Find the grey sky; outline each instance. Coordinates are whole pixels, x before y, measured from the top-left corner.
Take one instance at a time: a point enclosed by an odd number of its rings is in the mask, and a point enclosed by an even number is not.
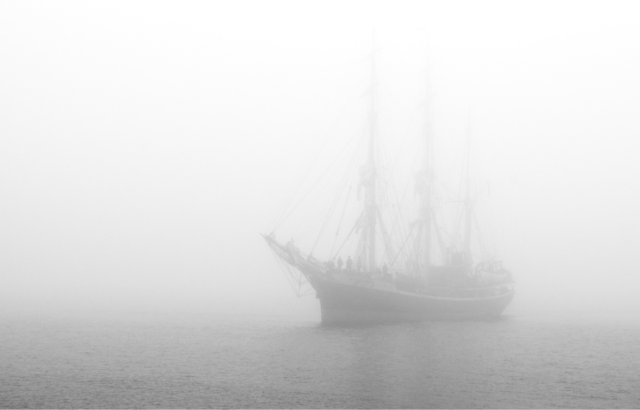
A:
[[[395,144],[403,143],[420,105],[428,37],[431,51],[436,143],[452,152],[461,144],[471,106],[474,143],[482,180],[491,181],[493,215],[501,257],[514,272],[518,287],[512,310],[518,312],[563,308],[573,311],[640,311],[638,268],[640,177],[640,31],[636,20],[640,7],[635,2],[346,2],[4,2],[0,3],[0,307],[8,311],[26,309],[110,309],[284,312],[293,309],[314,312],[316,299],[296,300],[258,233],[268,230],[293,182],[318,148],[348,137],[363,119],[349,116],[367,103],[361,96],[368,81],[367,57],[376,28],[382,97],[389,111],[381,131]]]

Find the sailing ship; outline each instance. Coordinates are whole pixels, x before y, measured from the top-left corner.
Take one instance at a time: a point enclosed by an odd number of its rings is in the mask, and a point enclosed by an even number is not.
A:
[[[357,236],[357,248],[347,257],[345,266],[343,247],[323,258],[314,256],[313,251],[302,252],[292,239],[285,243],[276,240],[275,231],[262,235],[287,274],[299,295],[315,292],[321,306],[321,323],[326,324],[352,324],[433,320],[480,319],[500,316],[514,297],[512,274],[497,260],[491,258],[474,263],[471,240],[474,223],[474,201],[471,190],[469,131],[466,148],[462,198],[454,203],[461,209],[460,234],[447,245],[437,223],[434,189],[435,185],[430,102],[426,103],[422,161],[421,170],[415,175],[415,192],[419,199],[417,212],[405,238],[394,244],[382,216],[380,197],[382,168],[378,157],[376,69],[375,52],[371,55],[371,78],[366,161],[360,170],[358,187],[365,191],[361,210],[347,237]],[[435,261],[432,241],[440,244],[441,260]],[[430,85],[427,74],[427,90]]]

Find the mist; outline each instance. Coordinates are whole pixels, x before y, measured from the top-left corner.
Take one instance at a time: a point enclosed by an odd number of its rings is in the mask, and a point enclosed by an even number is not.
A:
[[[640,115],[640,31],[635,18],[640,10],[636,3],[388,2],[136,2],[5,2],[0,4],[0,308],[5,312],[105,311],[196,312],[207,314],[245,314],[320,315],[316,298],[296,298],[259,233],[267,233],[296,181],[319,150],[328,150],[350,137],[364,118],[369,56],[375,31],[383,108],[382,135],[394,150],[418,136],[425,67],[430,60],[434,100],[435,145],[442,149],[443,174],[455,177],[457,155],[470,122],[479,178],[491,184],[491,206],[499,257],[514,274],[517,295],[505,314],[639,314],[640,184]]]

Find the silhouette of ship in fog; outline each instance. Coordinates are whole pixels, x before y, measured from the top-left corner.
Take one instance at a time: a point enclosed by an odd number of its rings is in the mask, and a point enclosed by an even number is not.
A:
[[[321,307],[321,320],[323,324],[348,324],[434,320],[477,319],[499,316],[514,298],[513,280],[510,272],[503,267],[501,262],[490,258],[474,264],[471,246],[472,229],[478,230],[479,226],[475,218],[470,175],[470,132],[467,139],[462,187],[457,201],[452,201],[458,210],[458,233],[446,239],[438,221],[434,180],[432,137],[429,101],[427,105],[421,169],[415,174],[415,192],[419,199],[418,211],[411,224],[405,224],[404,236],[398,236],[397,222],[400,218],[386,218],[396,222],[389,231],[381,209],[390,210],[398,207],[387,206],[390,196],[383,192],[389,185],[381,182],[382,168],[377,154],[380,148],[378,138],[376,104],[376,67],[373,53],[371,59],[371,80],[366,162],[359,172],[358,195],[363,188],[365,192],[361,212],[343,243],[354,236],[358,238],[353,260],[349,256],[344,264],[342,248],[322,260],[313,256],[313,249],[307,253],[300,250],[292,239],[286,243],[277,242],[274,231],[263,237],[277,258],[299,295],[315,292]],[[433,248],[440,249],[440,263],[435,263]],[[335,214],[338,196],[328,214]],[[380,197],[384,198],[385,206],[381,206]],[[303,291],[304,283],[311,286]]]

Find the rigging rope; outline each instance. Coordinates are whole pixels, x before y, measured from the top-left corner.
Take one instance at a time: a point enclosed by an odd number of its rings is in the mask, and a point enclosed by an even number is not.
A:
[[[360,218],[358,218],[357,222],[356,222],[351,230],[348,234],[344,241],[336,253],[329,259],[334,259],[339,253],[350,237],[351,235],[359,225],[360,223],[360,221],[364,214],[364,211]]]
[[[329,169],[334,169],[334,174],[338,174],[339,168],[337,167],[333,167],[333,165],[345,152],[350,143],[352,143],[355,137],[351,137],[353,138],[346,144],[338,155],[327,169],[323,175],[324,176]],[[357,156],[358,150],[354,150],[353,153],[352,158],[347,169],[347,172],[343,174],[343,184],[349,179],[349,174],[352,170],[353,166],[352,166],[355,162],[355,157]],[[302,220],[295,233],[297,234],[300,230],[304,221],[309,220],[312,213],[315,212],[314,209],[309,209],[305,218]],[[329,185],[325,185],[319,194],[319,198],[323,198],[325,192],[329,187]],[[314,227],[310,226],[307,230],[308,231]],[[363,132],[364,135],[364,129]]]
[[[393,266],[396,260],[397,260],[401,253],[404,247],[410,238],[411,236],[411,234],[416,225],[417,224],[413,224],[404,242],[398,251],[398,252],[394,258],[391,262],[390,265]]]
[[[329,255],[333,255],[333,250],[337,241],[339,233],[346,210],[349,201],[350,191],[351,193],[352,186],[350,185],[345,199],[345,203],[343,209],[338,225],[333,243]]]
[[[324,177],[329,171],[337,160],[338,160],[340,155],[345,151],[348,145],[349,141],[343,148],[340,153],[325,170],[320,176],[312,185],[306,193],[298,202],[289,212],[273,229],[274,230],[278,229],[291,215],[300,205],[311,193],[315,187],[317,185],[321,182]]]
[[[323,143],[319,149],[315,150],[316,154],[306,171],[299,180],[293,193],[288,200],[285,201],[285,205],[283,206],[281,211],[272,224],[271,232],[277,230],[291,214],[293,210],[284,216],[288,208],[295,198],[300,188],[323,151],[330,139],[325,137]],[[350,95],[342,109],[340,114],[330,129],[326,134],[333,134],[338,125],[346,114],[348,106],[352,103],[356,94],[359,89],[359,86],[355,85]]]
[[[337,205],[341,194],[347,182],[346,176],[341,183],[338,192],[334,198],[333,202],[325,219],[319,233],[313,246],[310,252],[312,254],[326,227],[332,215],[334,210]]]

